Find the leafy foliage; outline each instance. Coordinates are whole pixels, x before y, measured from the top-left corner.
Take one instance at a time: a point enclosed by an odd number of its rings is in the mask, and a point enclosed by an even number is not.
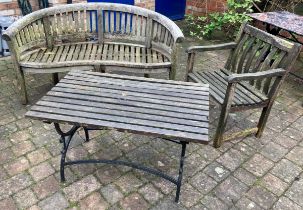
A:
[[[215,30],[222,30],[226,32],[227,36],[234,36],[242,23],[251,19],[246,14],[253,12],[252,8],[253,2],[257,2],[260,0],[227,0],[227,5],[228,9],[226,12],[220,13],[217,12],[208,14],[208,16],[201,16],[197,17],[190,15],[185,18],[190,25],[190,35],[201,39],[206,36],[210,36]]]

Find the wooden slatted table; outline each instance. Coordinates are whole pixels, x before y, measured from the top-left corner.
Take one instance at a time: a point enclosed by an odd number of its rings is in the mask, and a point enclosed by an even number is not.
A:
[[[209,91],[208,85],[204,84],[185,82],[166,80],[152,79],[84,71],[71,71],[50,91],[35,104],[31,108],[26,114],[26,116],[32,118],[48,122],[54,123],[56,130],[61,136],[60,141],[63,145],[60,170],[61,174],[61,180],[65,182],[64,169],[64,165],[69,165],[85,163],[103,163],[124,165],[143,170],[166,179],[177,185],[176,202],[178,202],[181,185],[184,159],[185,155],[186,144],[190,142],[208,144]],[[116,160],[79,160],[66,162],[65,157],[70,143],[74,134],[79,127],[90,129],[110,128],[133,133],[137,133],[162,137],[162,138],[182,145],[179,172],[178,178],[171,177],[155,169],[148,168],[135,163]],[[63,132],[60,128],[59,123],[67,123],[73,125],[72,129],[67,132]]]

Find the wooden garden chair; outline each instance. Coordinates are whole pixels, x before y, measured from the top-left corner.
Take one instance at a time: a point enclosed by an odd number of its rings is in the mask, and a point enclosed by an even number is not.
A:
[[[260,138],[262,134],[275,99],[281,86],[283,80],[288,72],[291,68],[300,52],[301,45],[272,35],[245,23],[242,26],[239,34],[235,42],[208,46],[195,46],[187,48],[188,58],[186,80],[202,83],[209,83],[210,87],[210,94],[222,107],[220,116],[214,139],[214,147],[220,147],[224,141],[251,134],[256,132],[256,137]],[[257,127],[233,134],[228,137],[223,137],[224,132],[229,112],[243,111],[257,108],[263,108]],[[196,52],[202,52],[218,50],[225,50],[231,49],[230,55],[225,65],[224,69],[220,69],[211,71],[193,71]]]

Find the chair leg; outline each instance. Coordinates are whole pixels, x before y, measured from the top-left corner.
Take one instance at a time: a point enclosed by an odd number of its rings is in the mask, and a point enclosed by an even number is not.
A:
[[[228,106],[224,106],[221,111],[219,120],[215,135],[214,140],[214,146],[215,148],[219,148],[222,145],[223,141],[223,136],[224,132],[228,117],[230,109],[230,107]]]
[[[258,126],[257,124],[258,130],[256,134],[256,137],[259,138],[262,136],[264,130],[270,113],[272,106],[273,105],[269,105],[269,106],[263,108],[261,115],[259,119]]]
[[[236,83],[229,83],[227,87],[226,93],[222,107],[218,124],[214,140],[214,147],[217,148],[221,146],[223,142],[223,135],[227,121],[228,115],[230,111],[234,95],[235,91]]]

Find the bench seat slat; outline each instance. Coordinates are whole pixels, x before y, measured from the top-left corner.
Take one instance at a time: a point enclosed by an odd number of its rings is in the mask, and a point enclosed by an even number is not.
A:
[[[65,45],[61,56],[59,62],[61,62],[66,61],[66,60],[70,46],[69,45]]]
[[[243,82],[238,83],[244,88],[250,91],[254,95],[260,99],[258,100],[266,101],[268,99],[267,96],[266,96],[259,91],[257,90],[252,86]],[[231,73],[228,73],[228,71],[224,69],[221,69],[221,73],[222,71],[225,75],[229,75]]]
[[[202,75],[196,74],[189,74],[189,78],[193,81],[195,82],[199,82],[205,84],[210,84],[210,93],[219,103],[223,103],[224,99],[223,101],[224,97],[223,90],[218,89],[218,88],[219,87],[215,86],[209,82],[210,81],[206,79],[201,76]]]
[[[140,68],[146,68],[146,69],[155,67],[162,68],[166,68],[171,65],[167,56],[156,50],[146,48],[142,45],[137,46],[133,44],[121,43],[112,43],[101,45],[97,43],[78,43],[74,44],[55,45],[52,49],[47,49],[43,48],[36,50],[28,51],[25,56],[21,56],[20,66],[31,68],[49,68],[71,66],[75,64],[80,65],[96,65],[108,62],[112,62],[119,66],[119,64],[124,67],[130,66]],[[149,64],[143,66],[144,63]]]
[[[240,84],[236,90],[235,89],[236,93],[235,96],[240,102],[241,103],[249,103],[254,104],[260,102],[260,100],[259,98],[247,97],[248,96],[246,95],[250,93],[244,88],[243,88]],[[212,76],[216,79],[214,80],[219,80],[226,88],[228,84],[226,80],[225,81],[226,76],[224,73],[223,75],[221,71],[214,71],[216,72],[212,72]]]

